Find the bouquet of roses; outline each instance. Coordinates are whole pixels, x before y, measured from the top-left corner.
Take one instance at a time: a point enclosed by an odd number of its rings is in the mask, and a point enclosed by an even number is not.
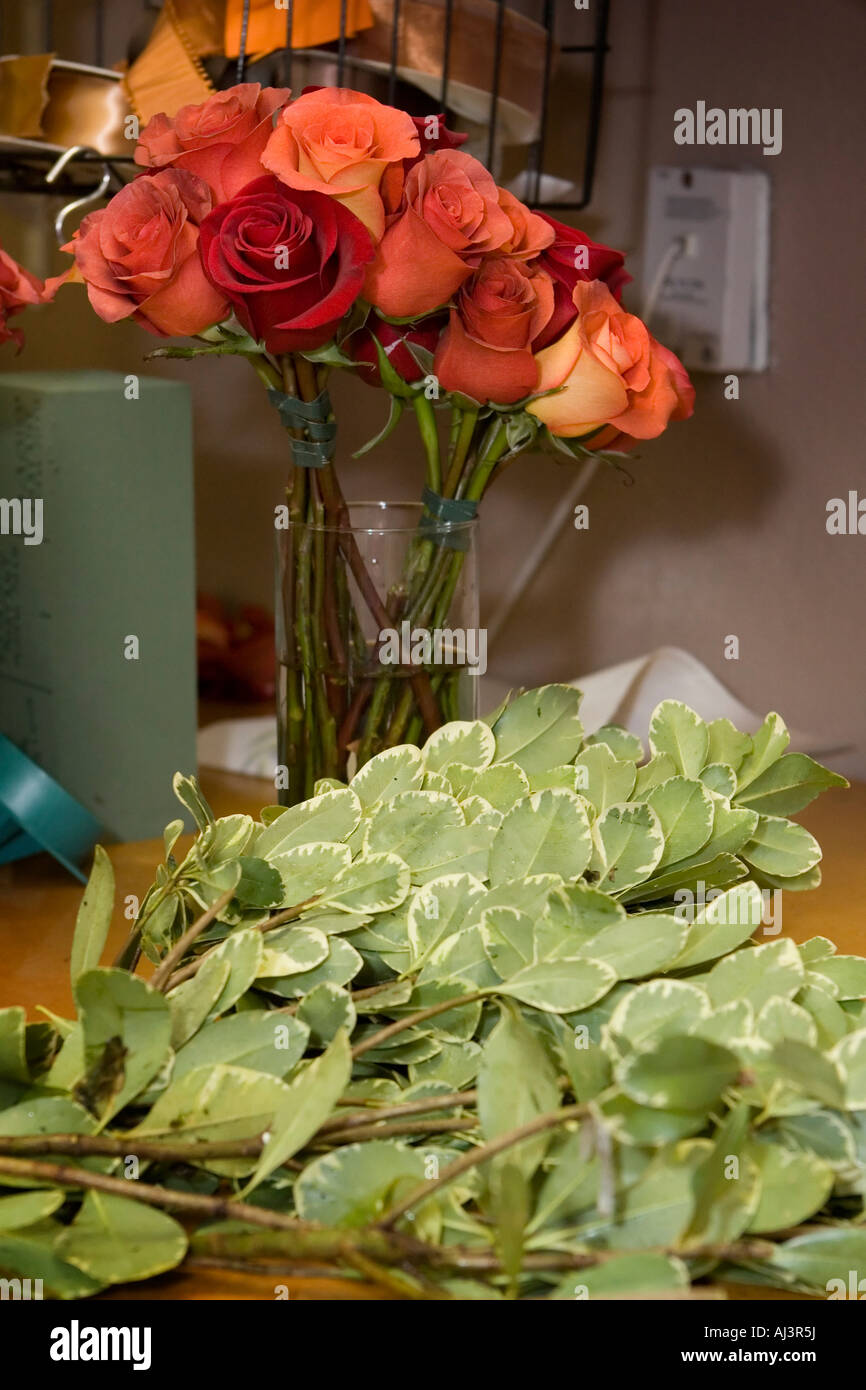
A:
[[[318,776],[343,777],[350,750],[363,762],[382,748],[421,738],[459,712],[451,676],[416,665],[371,677],[378,639],[364,634],[370,615],[380,632],[405,619],[420,627],[444,621],[461,571],[462,551],[443,542],[449,527],[473,515],[483,493],[517,455],[536,446],[553,447],[572,457],[623,450],[691,413],[694,393],[682,365],[619,301],[627,277],[622,255],[527,207],[494,180],[438,115],[418,119],[353,90],[312,88],[291,102],[289,91],[247,83],[216,94],[202,104],[152,118],[141,131],[135,157],[143,172],[84,222],[68,247],[95,311],[108,322],[132,317],[154,335],[196,338],[196,345],[159,348],[160,356],[242,355],[251,361],[291,437],[293,462],[282,520],[287,529],[321,525],[324,542],[297,545],[286,584],[284,756],[293,800],[311,794]],[[409,404],[417,418],[426,465],[424,512],[402,582],[381,595],[357,546],[334,462],[336,427],[326,384],[334,367],[352,369],[391,396],[389,423],[365,449],[385,438]],[[435,411],[451,414],[446,447],[441,443]]]

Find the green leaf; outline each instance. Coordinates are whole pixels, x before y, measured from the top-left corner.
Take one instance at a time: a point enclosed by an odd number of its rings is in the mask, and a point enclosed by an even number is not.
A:
[[[424,764],[427,771],[442,771],[452,763],[459,763],[478,771],[485,769],[492,762],[496,749],[496,741],[490,728],[481,720],[469,721],[456,721],[445,724],[431,735],[423,747]]]
[[[714,1008],[719,1008],[733,1000],[746,999],[757,1013],[770,998],[777,997],[792,998],[804,982],[803,966],[794,943],[787,938],[739,951],[717,962],[706,978],[706,987]]]
[[[0,1197],[0,1232],[6,1232],[33,1225],[52,1215],[67,1200],[63,1191],[44,1190],[27,1192],[10,1196]]]
[[[233,931],[213,952],[211,960],[228,962],[230,969],[228,977],[210,1011],[210,1017],[227,1012],[251,987],[259,972],[264,948],[262,934],[253,927]]]
[[[193,1036],[215,1009],[216,1004],[228,982],[231,971],[231,961],[225,957],[211,956],[205,960],[192,978],[175,987],[167,997],[171,1013],[171,1046],[177,1049]]]
[[[866,1264],[866,1229],[836,1228],[796,1237],[777,1246],[771,1258],[771,1264],[809,1287],[831,1299],[849,1297],[850,1270],[856,1271],[855,1284]]]
[[[216,822],[213,813],[201,793],[197,780],[177,772],[173,778],[172,787],[177,798],[191,814],[194,822],[200,832],[204,833]]]
[[[487,1142],[520,1127],[541,1115],[555,1111],[560,1106],[560,1094],[555,1070],[538,1038],[518,1014],[504,1007],[498,1021],[483,1046],[478,1078],[478,1112],[482,1135]],[[501,1172],[505,1164],[515,1164],[526,1178],[530,1178],[542,1160],[550,1141],[551,1133],[542,1133],[514,1146],[492,1161],[495,1171]]]
[[[735,1081],[741,1069],[739,1059],[729,1050],[699,1037],[671,1034],[648,1049],[628,1056],[618,1069],[617,1078],[625,1094],[639,1104],[655,1108],[705,1112],[717,1102],[723,1091]]]
[[[447,875],[428,882],[415,893],[408,913],[407,928],[411,967],[416,970],[423,964],[440,940],[459,931],[466,923],[468,913],[472,904],[485,899],[487,894],[482,882],[470,873]]]
[[[280,903],[288,907],[323,897],[338,873],[351,865],[351,851],[347,845],[340,843],[325,843],[311,842],[275,855],[271,861],[281,880]]]
[[[695,1174],[694,1185],[695,1205],[690,1223],[682,1238],[683,1248],[736,1241],[748,1227],[758,1202],[759,1182],[757,1165],[742,1152],[749,1122],[749,1106],[741,1101],[730,1111],[716,1131],[711,1149]]]
[[[651,789],[677,775],[677,767],[673,759],[668,754],[656,754],[644,766],[637,768],[635,783],[631,796],[634,801],[644,800]]]
[[[256,978],[292,975],[310,970],[327,960],[330,950],[329,938],[321,931],[311,925],[285,928],[268,934]]]
[[[695,854],[705,846],[710,837],[714,818],[713,805],[710,795],[700,782],[681,777],[675,777],[652,789],[645,802],[658,817],[665,840],[663,852],[656,867],[660,868]]]
[[[620,1196],[615,1216],[611,1218],[596,1211],[585,1215],[573,1230],[574,1238],[588,1240],[607,1249],[634,1251],[651,1247],[674,1245],[689,1222],[694,1204],[692,1188],[694,1171],[704,1155],[701,1149],[680,1150],[672,1147],[661,1150],[642,1176]]]
[[[280,1077],[288,1075],[300,1061],[310,1036],[310,1030],[300,1018],[265,1010],[252,1010],[230,1015],[207,1025],[177,1052],[172,1077],[174,1083],[197,1067],[225,1063]]]
[[[659,862],[664,849],[664,835],[657,815],[645,803],[610,807],[592,826],[593,849],[590,864],[593,884],[603,891],[618,896],[649,877]]]
[[[298,1007],[297,1020],[305,1026],[314,1046],[325,1047],[331,1043],[340,1029],[345,1029],[347,1035],[351,1035],[357,1020],[356,1009],[350,994],[344,989],[330,982],[324,982],[317,985],[304,996]],[[391,996],[384,991],[370,1002],[371,1009],[389,1007],[389,1000],[406,1003],[412,988],[408,983],[395,988]],[[405,992],[398,996],[397,989]]]
[[[636,771],[634,761],[621,761],[604,741],[587,746],[577,757],[575,765],[585,773],[580,786],[598,814],[602,814],[609,806],[628,801],[635,785]]]
[[[670,914],[658,913],[648,913],[630,917],[603,928],[592,936],[584,949],[594,959],[608,964],[620,979],[634,979],[670,968],[683,949],[689,929],[686,924]]]
[[[564,1277],[549,1296],[553,1300],[603,1300],[627,1298],[641,1295],[646,1299],[654,1294],[685,1288],[689,1283],[687,1267],[677,1258],[649,1252],[643,1254],[623,1255],[587,1269],[574,1271]]]
[[[611,1033],[636,1050],[666,1036],[682,1034],[710,1013],[710,1002],[706,992],[684,981],[668,980],[655,980],[635,987],[620,1000],[611,1016],[609,1025]]]
[[[473,794],[481,797],[502,814],[506,814],[518,800],[528,795],[530,791],[529,779],[523,769],[514,762],[497,762],[476,775],[472,785]]]
[[[390,406],[388,419],[382,429],[352,454],[354,460],[363,457],[390,437],[400,420],[406,403],[399,395],[389,395]],[[378,340],[374,339],[379,347]]]
[[[284,893],[283,882],[276,867],[259,858],[242,856],[237,861],[242,872],[235,888],[235,899],[244,908],[262,909],[282,905],[284,901]]]
[[[410,886],[410,871],[408,865],[394,853],[369,853],[365,852],[335,876],[332,885],[322,897],[322,902],[346,912],[355,913],[383,913],[399,907],[406,897]]]
[[[845,1078],[845,1088],[846,1104],[849,1109],[866,1109],[866,1029],[860,1029],[846,1036],[837,1044],[830,1055]]]
[[[671,968],[678,970],[690,968],[728,954],[750,938],[756,926],[760,924],[763,907],[760,892],[752,882],[736,886],[712,899],[696,916],[689,929],[685,947]]]
[[[579,751],[584,730],[578,712],[582,697],[580,692],[567,685],[551,684],[518,696],[497,719],[493,727],[496,740],[496,762],[514,762],[527,773],[543,771],[552,766],[572,762]]]
[[[363,966],[363,958],[355,948],[343,937],[337,935],[325,938],[329,948],[327,958],[313,968],[283,976],[266,978],[261,983],[261,987],[284,998],[292,998],[305,995],[322,983],[329,983],[339,986],[345,985],[356,976]]]
[[[639,763],[644,758],[644,750],[641,740],[622,726],[616,725],[604,725],[586,738],[586,747],[602,744],[607,745],[617,759]]]
[[[688,778],[697,778],[708,760],[709,736],[707,726],[693,710],[679,701],[665,700],[658,705],[652,715],[650,725],[650,747],[652,754],[667,754],[673,761],[679,773]]]
[[[747,755],[751,753],[753,744],[750,736],[738,730],[728,718],[719,718],[709,722],[707,726],[709,739],[707,764],[723,764],[731,767],[736,773]]]
[[[306,1221],[314,1221],[326,1226],[358,1227],[372,1223],[384,1214],[398,1191],[420,1184],[425,1175],[424,1155],[420,1151],[392,1141],[375,1140],[364,1143],[345,1145],[312,1161],[299,1176],[295,1185],[295,1199],[299,1217]]]
[[[300,845],[325,842],[346,841],[359,823],[361,816],[361,804],[355,791],[349,787],[338,790],[325,792],[308,801],[286,809],[258,835],[254,846],[257,857],[270,860]]]
[[[301,1071],[288,1086],[289,1092],[277,1113],[253,1174],[242,1195],[246,1196],[266,1178],[308,1143],[312,1137],[330,1115],[351,1077],[352,1063],[348,1034],[341,1029],[325,1052]]]
[[[538,792],[517,803],[505,817],[495,836],[490,855],[490,882],[493,887],[536,874],[556,872],[569,879],[579,878],[589,862],[592,846],[588,816],[579,797],[563,789]]]
[[[751,784],[779,759],[791,740],[784,722],[777,713],[769,713],[760,728],[752,737],[752,747],[737,768],[738,776],[738,787],[740,792]]]
[[[778,1144],[757,1141],[748,1146],[748,1155],[757,1165],[760,1177],[760,1201],[747,1229],[756,1233],[765,1233],[794,1227],[807,1220],[824,1206],[834,1186],[834,1173],[831,1167],[813,1154],[793,1151]]]
[[[763,872],[786,878],[799,875],[813,868],[821,859],[821,850],[817,841],[803,826],[776,816],[761,815],[755,832],[742,851],[742,856],[747,862]]]
[[[115,889],[114,872],[110,859],[101,845],[96,845],[94,852],[93,867],[77,914],[70,959],[70,976],[73,990],[80,975],[98,965],[110,927],[114,903]]]
[[[499,992],[510,996],[541,1010],[556,1013],[569,1013],[587,1007],[606,994],[617,981],[616,971],[602,961],[589,958],[576,958],[534,963],[523,968],[500,987]]]
[[[800,811],[824,790],[833,787],[850,785],[845,778],[827,769],[805,754],[797,753],[784,755],[741,790],[737,802],[763,814],[786,817]]]
[[[421,788],[425,770],[422,752],[416,747],[404,745],[378,753],[363,766],[351,780],[350,789],[356,794],[365,810],[369,810],[378,804],[406,791]]]
[[[135,1200],[90,1190],[85,1196],[82,1206],[74,1220],[57,1239],[55,1250],[60,1257],[101,1283],[117,1283],[142,1280],[175,1267],[184,1257],[187,1247],[187,1239],[182,1227],[169,1214]]]
[[[702,771],[699,779],[704,786],[727,800],[734,796],[736,789],[736,774],[730,765],[719,763],[710,763]]]
[[[130,1152],[134,1153],[134,1137],[163,1138],[172,1142],[213,1141],[253,1138],[272,1128],[275,1117],[288,1097],[289,1087],[277,1077],[222,1063],[199,1066],[173,1082],[157,1099],[149,1113],[130,1134]],[[203,1165],[214,1171],[237,1174],[253,1172],[257,1159],[202,1160]]]
[[[440,793],[413,790],[397,794],[378,807],[373,813],[367,827],[364,843],[365,853],[395,853],[414,871],[428,867],[436,838],[448,830],[465,824],[458,802],[454,798]]]
[[[19,1235],[0,1232],[0,1267],[4,1276],[43,1281],[43,1294],[51,1298],[64,1300],[83,1299],[99,1291],[103,1284],[91,1278],[76,1266],[63,1260],[29,1231]]]
[[[785,1039],[773,1048],[771,1059],[774,1069],[790,1084],[808,1096],[832,1108],[843,1109],[845,1102],[845,1084],[838,1064],[832,1056],[825,1056],[815,1048],[793,1039]]]
[[[143,1090],[163,1065],[169,1048],[171,1032],[171,1016],[167,999],[143,980],[120,969],[94,969],[81,974],[76,982],[75,997],[83,1032],[85,1077],[82,1082],[82,1097],[104,1124]]]
[[[19,1006],[13,1006],[0,1010],[0,1081],[4,1081],[29,1085],[30,1077],[26,1054],[26,1011]]]
[[[810,974],[828,982],[835,997],[841,1000],[859,1000],[866,994],[866,959],[850,955],[835,955],[830,958],[814,962],[810,965]]]

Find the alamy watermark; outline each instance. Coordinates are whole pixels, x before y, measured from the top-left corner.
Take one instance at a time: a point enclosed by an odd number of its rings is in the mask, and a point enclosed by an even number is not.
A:
[[[41,545],[43,538],[43,498],[0,498],[0,535],[8,535],[23,536],[25,545]]]
[[[713,909],[713,920],[722,925],[747,925],[752,922],[753,912],[749,900],[720,888],[708,888],[704,880],[697,880],[696,891],[689,889],[679,889],[672,895],[676,905],[673,914],[677,919],[692,924],[697,916],[718,901],[720,905]],[[782,930],[782,892],[778,889],[765,889],[760,890],[762,934],[766,936],[777,936]]]
[[[385,628],[378,633],[378,656],[381,664],[399,666],[446,666],[465,667],[471,676],[482,676],[487,670],[487,631],[483,628],[413,628],[408,620],[404,620],[398,628]]]
[[[765,156],[776,156],[782,151],[782,108],[724,108],[708,107],[706,102],[698,100],[694,111],[690,108],[678,108],[674,113],[674,142],[679,145],[758,145]]]

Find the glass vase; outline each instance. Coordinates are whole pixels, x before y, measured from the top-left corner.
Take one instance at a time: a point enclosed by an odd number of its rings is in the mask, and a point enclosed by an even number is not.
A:
[[[445,721],[477,718],[479,677],[486,668],[486,633],[478,626],[477,519],[442,522],[420,503],[350,502],[345,525],[319,520],[290,521],[277,535],[278,790],[280,802],[289,806],[312,796],[320,778],[344,781],[377,752],[402,743],[421,743]]]

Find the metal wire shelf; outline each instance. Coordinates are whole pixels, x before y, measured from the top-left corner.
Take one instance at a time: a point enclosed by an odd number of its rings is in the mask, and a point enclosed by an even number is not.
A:
[[[594,0],[592,42],[557,44],[557,12],[566,0],[542,0],[538,21],[545,30],[542,91],[537,136],[526,148],[522,196],[534,206],[550,210],[577,212],[587,207],[592,197],[597,166],[611,0]],[[551,132],[551,81],[555,54],[582,55],[590,60],[582,160],[576,178],[569,180],[576,194],[547,200],[541,195]],[[62,176],[49,186],[44,176],[63,152],[62,146],[0,135],[0,192],[47,192],[54,195],[77,193],[93,183],[94,163],[108,167],[114,186],[121,186],[136,170],[131,156],[103,156],[92,150],[83,150],[65,166]],[[293,68],[299,59],[319,58],[335,64],[337,85],[343,85],[348,68],[383,73],[381,68],[349,52],[348,0],[340,0],[340,33],[333,43],[321,48],[292,48],[296,0],[286,0],[285,46],[267,58],[281,85],[291,86]],[[488,165],[492,165],[497,146],[506,21],[510,7],[506,0],[496,0],[486,143]],[[461,129],[461,122],[449,109],[449,91],[452,85],[454,18],[457,0],[444,0],[444,18],[438,101],[452,128]],[[239,53],[215,85],[222,88],[248,79],[251,62],[248,47],[251,0],[243,0]],[[400,41],[402,0],[392,0],[390,61],[384,73],[388,101],[396,103],[400,86]],[[93,31],[92,56],[99,67],[105,62],[105,0],[93,0]],[[53,0],[42,0],[42,42],[51,49],[55,29]],[[585,111],[577,108],[561,114],[572,128],[579,128]],[[0,30],[0,52],[4,43]]]

